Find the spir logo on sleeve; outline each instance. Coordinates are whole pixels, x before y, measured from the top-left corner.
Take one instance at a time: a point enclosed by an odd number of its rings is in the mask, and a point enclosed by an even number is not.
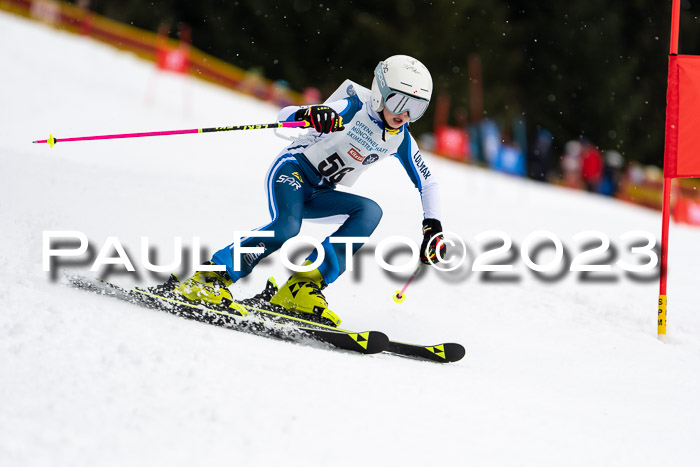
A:
[[[283,174],[282,173],[276,181],[276,183],[288,184],[292,187],[293,187],[296,192],[301,186],[300,182],[295,179],[294,177]]]

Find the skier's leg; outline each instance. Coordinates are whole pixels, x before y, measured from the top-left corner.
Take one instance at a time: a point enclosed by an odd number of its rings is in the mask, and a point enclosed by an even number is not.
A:
[[[346,268],[346,246],[342,243],[333,243],[327,238],[322,242],[325,258],[320,267],[308,272],[296,272],[279,290],[271,300],[272,304],[277,304],[291,310],[307,313],[326,319],[336,326],[340,324],[338,316],[328,308],[328,304],[321,290],[336,279]],[[362,197],[329,189],[316,189],[310,200],[305,203],[304,218],[324,218],[338,216],[345,222],[335,233],[333,237],[367,237],[373,232],[382,216],[381,208],[373,201]],[[304,264],[314,262],[318,254],[314,251]],[[353,254],[363,245],[353,244]]]
[[[269,172],[266,180],[268,197],[268,205],[272,219],[268,225],[254,230],[274,233],[273,237],[253,236],[247,237],[240,240],[240,247],[259,247],[265,249],[263,253],[248,254],[242,254],[240,260],[240,270],[235,270],[233,256],[239,253],[234,251],[233,243],[215,253],[212,259],[216,264],[225,265],[228,274],[234,282],[243,277],[247,276],[260,261],[278,249],[289,239],[297,235],[301,226],[303,212],[304,194],[306,190],[310,192],[311,188],[306,188],[299,178],[300,169],[294,159],[282,157],[278,159]]]
[[[300,170],[294,158],[282,156],[275,161],[266,178],[269,205],[272,221],[267,225],[254,231],[273,232],[272,237],[252,236],[240,240],[240,247],[257,247],[264,248],[264,253],[248,254],[241,254],[239,270],[235,268],[233,256],[236,252],[232,244],[216,252],[212,258],[212,263],[226,266],[226,272],[199,271],[175,290],[189,300],[221,304],[234,299],[226,288],[239,279],[248,275],[261,260],[281,247],[286,240],[298,234],[301,224],[305,191],[311,192],[310,188],[306,189],[298,178]]]
[[[380,221],[383,213],[380,206],[371,199],[349,193],[332,190],[317,190],[305,206],[304,218],[322,218],[339,216],[339,220],[344,220],[341,226],[330,236],[322,242],[325,255],[324,260],[319,269],[327,285],[333,282],[346,270],[346,243],[330,243],[330,238],[341,239],[345,237],[368,237],[373,233]],[[353,255],[362,247],[363,243],[352,243],[352,250]],[[313,262],[317,259],[318,252],[314,251],[308,259]]]

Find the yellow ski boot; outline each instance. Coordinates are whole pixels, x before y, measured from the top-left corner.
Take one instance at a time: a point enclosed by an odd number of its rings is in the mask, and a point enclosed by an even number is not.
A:
[[[226,271],[219,272],[217,271],[197,271],[194,275],[175,288],[174,292],[180,295],[190,301],[206,304],[215,305],[219,307],[229,307],[234,301],[232,296],[227,287],[234,283]],[[207,264],[215,264],[213,263],[204,263]]]
[[[291,312],[303,315],[312,315],[313,320],[336,327],[340,325],[341,320],[335,313],[328,309],[328,304],[324,296],[321,291],[326,285],[319,270],[317,269],[307,272],[297,272],[292,275],[285,285],[284,284],[270,300],[270,303],[280,306]]]

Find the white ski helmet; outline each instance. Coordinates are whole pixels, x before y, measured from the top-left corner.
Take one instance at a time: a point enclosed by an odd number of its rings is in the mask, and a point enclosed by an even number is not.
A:
[[[374,111],[380,112],[385,108],[392,113],[399,114],[408,110],[411,123],[418,120],[425,112],[429,104],[433,87],[431,75],[427,68],[418,60],[406,55],[396,55],[388,58],[378,64],[375,70],[371,90],[371,106]]]

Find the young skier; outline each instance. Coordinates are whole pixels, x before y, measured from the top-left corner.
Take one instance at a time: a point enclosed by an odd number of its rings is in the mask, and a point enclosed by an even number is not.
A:
[[[367,168],[390,156],[397,157],[420,193],[424,212],[423,235],[420,257],[424,263],[435,262],[444,257],[446,246],[442,243],[438,187],[409,132],[409,123],[418,120],[427,109],[432,94],[432,78],[426,67],[416,59],[398,54],[379,63],[375,70],[371,91],[358,87],[365,94],[364,99],[355,92],[347,98],[322,105],[282,108],[278,121],[306,121],[312,137],[288,145],[274,161],[266,177],[266,183],[271,223],[255,231],[274,232],[274,236],[254,236],[240,239],[240,247],[263,247],[265,253],[253,255],[241,255],[239,271],[234,268],[234,243],[216,252],[209,264],[224,265],[225,271],[199,271],[176,288],[175,292],[192,301],[228,306],[234,299],[227,287],[250,273],[260,260],[277,250],[288,240],[299,233],[302,219],[316,219],[341,216],[344,221],[337,231],[322,242],[325,258],[319,267],[309,272],[296,272],[271,298],[271,303],[284,307],[289,312],[313,315],[338,326],[341,320],[331,311],[321,290],[336,280],[345,271],[346,243],[331,242],[330,238],[371,236],[382,216],[382,210],[376,202],[364,197],[335,190],[336,184],[351,186]],[[314,250],[304,264],[316,262],[318,252]],[[352,243],[352,255],[363,245]]]

